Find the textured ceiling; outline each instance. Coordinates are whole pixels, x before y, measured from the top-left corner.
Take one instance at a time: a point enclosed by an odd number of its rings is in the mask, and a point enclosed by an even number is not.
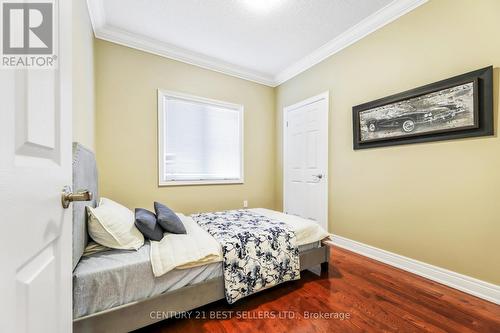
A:
[[[146,1],[130,0],[104,0],[101,5],[106,26],[162,43],[211,59],[215,59],[264,76],[274,77],[287,68],[369,16],[389,4],[392,0],[150,0]]]

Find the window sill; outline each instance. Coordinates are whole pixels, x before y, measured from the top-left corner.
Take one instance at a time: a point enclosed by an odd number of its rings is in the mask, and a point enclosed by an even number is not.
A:
[[[244,179],[233,179],[229,180],[201,180],[195,181],[197,180],[175,181],[160,181],[158,185],[160,186],[158,187],[177,186],[181,186],[204,185],[221,185],[240,184],[244,184]]]

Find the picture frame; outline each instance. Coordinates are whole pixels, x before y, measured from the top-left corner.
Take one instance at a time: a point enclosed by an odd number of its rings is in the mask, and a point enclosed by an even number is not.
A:
[[[416,143],[493,135],[494,131],[493,120],[493,66],[484,68],[430,84],[353,107],[353,146],[355,150],[360,149]]]

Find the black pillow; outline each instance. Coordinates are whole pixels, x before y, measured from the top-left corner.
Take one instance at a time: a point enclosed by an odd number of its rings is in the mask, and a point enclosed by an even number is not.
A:
[[[145,209],[139,208],[135,208],[135,224],[136,226],[146,238],[156,241],[160,241],[163,237],[163,230],[157,222],[155,214]]]
[[[186,230],[182,222],[178,216],[170,209],[166,206],[157,202],[154,202],[154,207],[156,214],[158,224],[166,231],[171,233],[180,234],[187,234]]]

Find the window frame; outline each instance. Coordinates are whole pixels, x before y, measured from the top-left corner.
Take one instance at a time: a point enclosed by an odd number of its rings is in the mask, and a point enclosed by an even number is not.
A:
[[[158,127],[157,138],[158,150],[157,154],[158,178],[158,187],[169,186],[202,185],[239,184],[244,184],[244,107],[243,105],[202,97],[161,89],[157,89],[157,117]],[[164,123],[164,111],[165,107],[164,102],[166,98],[181,99],[189,101],[207,104],[230,109],[239,112],[240,142],[240,178],[236,179],[221,179],[189,180],[164,180],[164,167],[163,158],[165,137],[166,133]]]

